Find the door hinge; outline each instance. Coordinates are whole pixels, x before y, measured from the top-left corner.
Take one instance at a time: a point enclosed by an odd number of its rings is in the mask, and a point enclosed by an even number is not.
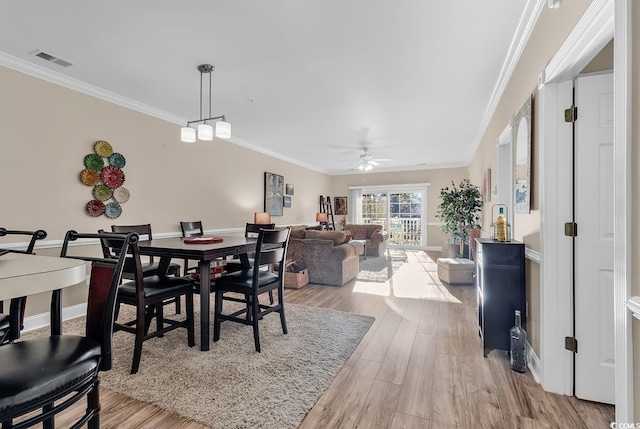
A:
[[[577,119],[577,108],[576,106],[572,106],[564,111],[565,121],[571,123],[576,121]]]
[[[573,222],[566,222],[564,226],[564,232],[565,236],[572,237],[577,237],[577,223]]]
[[[573,337],[565,337],[565,349],[571,351],[575,353],[577,353],[577,349],[578,345],[577,341],[578,340]]]

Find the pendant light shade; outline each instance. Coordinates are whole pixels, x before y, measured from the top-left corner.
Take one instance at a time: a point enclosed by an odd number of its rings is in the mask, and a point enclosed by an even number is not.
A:
[[[202,124],[198,125],[198,137],[200,140],[207,141],[212,141],[213,139],[213,128],[211,125],[205,124]]]
[[[195,143],[196,141],[196,131],[194,128],[188,127],[182,127],[181,130],[181,140],[182,142],[191,143]]]
[[[215,133],[216,137],[221,138],[230,138],[231,136],[231,125],[230,123],[223,120],[216,123],[216,129]]]
[[[200,120],[188,121],[186,126],[181,128],[181,141],[191,143],[196,142],[196,130],[190,126],[193,124],[199,124],[197,127],[197,139],[205,141],[213,141],[214,131],[212,126],[207,123],[210,121],[216,121],[215,136],[219,138],[231,138],[231,124],[227,122],[224,115],[211,117],[211,75],[215,67],[207,63],[198,66],[198,70],[200,74]],[[209,117],[203,118],[202,110],[203,100],[203,74],[209,74]]]

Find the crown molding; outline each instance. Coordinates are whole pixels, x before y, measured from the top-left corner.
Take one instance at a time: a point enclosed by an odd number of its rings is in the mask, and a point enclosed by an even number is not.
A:
[[[498,104],[502,96],[526,45],[543,8],[546,4],[546,0],[528,0],[520,19],[499,76],[493,91],[482,121],[475,139],[472,151],[471,150],[470,160],[474,155],[486,131],[490,121],[494,114]]]
[[[0,65],[17,71],[61,86],[132,110],[163,120],[173,123],[182,125],[186,124],[187,120],[178,116],[128,98],[112,92],[64,75],[0,51]]]

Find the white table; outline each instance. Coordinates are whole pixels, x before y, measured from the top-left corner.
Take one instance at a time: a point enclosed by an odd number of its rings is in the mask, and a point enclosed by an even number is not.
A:
[[[0,257],[0,300],[6,300],[39,293],[59,290],[85,281],[87,269],[85,261],[74,259],[16,253],[8,253]],[[51,324],[52,334],[61,334],[61,307],[60,294],[53,293],[51,305]]]

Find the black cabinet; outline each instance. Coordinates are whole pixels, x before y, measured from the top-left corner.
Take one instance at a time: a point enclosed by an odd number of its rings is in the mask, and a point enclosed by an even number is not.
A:
[[[497,242],[490,239],[478,238],[477,243],[477,291],[479,326],[479,333],[483,341],[484,357],[493,349],[510,350],[510,329],[514,324],[515,310],[520,310],[522,317],[522,327],[526,330],[525,260],[525,248],[523,243],[515,241],[507,242]]]

